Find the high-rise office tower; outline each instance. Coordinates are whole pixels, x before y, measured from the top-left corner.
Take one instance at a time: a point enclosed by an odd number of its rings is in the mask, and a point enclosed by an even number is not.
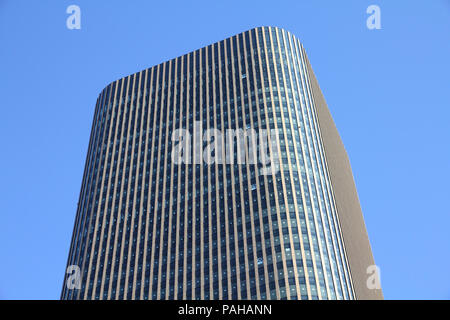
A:
[[[368,270],[374,263],[348,158],[301,43],[286,30],[261,26],[113,82],[100,93],[96,107],[68,261],[69,273],[65,279],[61,298],[67,299],[382,299],[382,292],[367,285]],[[79,282],[68,279],[77,272]]]

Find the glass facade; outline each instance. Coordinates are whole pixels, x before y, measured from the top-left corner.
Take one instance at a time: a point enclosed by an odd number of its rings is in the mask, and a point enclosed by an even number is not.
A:
[[[321,135],[305,52],[299,40],[287,31],[271,27],[259,27],[113,82],[102,91],[97,101],[68,263],[81,269],[81,289],[68,289],[65,280],[61,299],[355,299],[355,293]],[[202,123],[202,130],[214,128],[219,130],[248,128],[277,130],[278,138],[279,169],[275,174],[261,175],[261,164],[174,164],[171,155],[174,144],[171,138],[175,129],[184,128],[194,134],[196,122]]]

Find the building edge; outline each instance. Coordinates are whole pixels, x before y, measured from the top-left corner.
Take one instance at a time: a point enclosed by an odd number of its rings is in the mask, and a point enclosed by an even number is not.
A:
[[[382,289],[368,289],[367,282],[369,275],[366,268],[375,264],[368,235],[365,224],[348,155],[346,151],[324,97],[307,56],[304,52],[312,93],[319,125],[319,129],[326,156],[326,161],[334,195],[339,222],[341,229],[355,293],[357,299],[364,300],[383,300],[383,296]]]
[[[216,43],[222,42],[242,34],[248,33],[253,30],[257,30],[267,28],[276,29],[280,31],[283,31],[291,35],[295,39],[299,40],[301,43],[301,40],[288,30],[280,27],[272,26],[258,26],[244,31],[217,41],[203,47],[190,51],[187,53],[168,59],[149,67],[133,73],[127,75],[119,78],[110,82],[101,89],[98,95],[97,99],[113,84],[129,77],[131,77],[141,72],[155,68],[176,59],[180,59],[191,54],[193,54],[201,50],[206,47],[210,46]]]

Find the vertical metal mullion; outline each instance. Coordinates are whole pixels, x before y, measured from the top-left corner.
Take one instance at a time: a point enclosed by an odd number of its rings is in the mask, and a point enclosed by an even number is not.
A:
[[[141,151],[139,154],[139,157],[144,152],[144,158],[142,170],[142,177],[140,183],[141,191],[140,200],[138,229],[137,233],[138,235],[136,247],[136,254],[134,266],[135,266],[135,271],[133,277],[133,284],[134,289],[132,293],[132,300],[136,299],[136,294],[137,290],[136,286],[138,277],[138,273],[136,269],[137,268],[139,259],[141,254],[140,253],[142,226],[146,226],[147,222],[146,219],[144,225],[142,221],[144,213],[143,210],[143,203],[145,191],[145,180],[147,165],[146,166],[147,160],[148,139],[146,136],[148,132],[149,112],[147,111],[148,105],[148,101],[146,104],[147,82],[149,69],[145,69],[145,76],[143,81],[142,79],[142,74],[139,87],[138,96],[138,103],[142,104],[141,105],[141,113],[142,119],[140,133],[141,143],[140,147]],[[142,271],[141,279],[145,273],[145,269],[141,266],[141,273]],[[145,124],[144,121],[145,117],[144,114],[146,114],[147,120]],[[143,281],[140,279],[141,289],[143,287],[142,285]],[[142,295],[140,293],[137,299],[140,299]],[[145,129],[145,136],[143,133],[143,129]],[[143,265],[145,260],[141,260]],[[142,81],[144,85],[142,90]],[[142,102],[140,103],[139,100],[141,98]],[[140,157],[138,161],[140,164]],[[139,291],[142,293],[142,290]]]
[[[97,258],[94,277],[92,294],[92,298],[95,298],[95,294],[96,290],[99,265],[100,265],[101,252],[103,245],[103,241],[104,227],[106,219],[106,214],[108,206],[108,197],[110,188],[109,187],[111,178],[109,176],[107,187],[106,185],[107,191],[105,202],[105,206],[103,216],[103,220],[101,224],[101,230],[99,242],[100,242],[98,250],[99,254]],[[106,154],[108,157],[110,146],[112,144],[115,136],[116,128],[112,132],[113,124],[114,109],[111,109],[111,118],[110,116],[111,121],[109,125],[108,142],[106,152]],[[105,166],[103,174],[101,194],[103,193],[104,182],[106,173],[106,166]],[[97,219],[95,227],[96,231],[98,227],[98,214],[100,213],[101,203],[98,209]],[[89,268],[91,269],[92,255],[91,256],[91,260]],[[109,171],[112,172],[112,166]],[[115,146],[113,145],[113,151]],[[87,277],[90,278],[90,276]]]

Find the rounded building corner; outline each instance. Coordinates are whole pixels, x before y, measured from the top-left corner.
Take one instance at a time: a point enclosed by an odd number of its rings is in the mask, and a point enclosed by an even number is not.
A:
[[[280,32],[283,32],[290,35],[294,38],[300,41],[300,37],[296,35],[291,31],[283,27],[276,26],[272,25],[265,25],[261,26],[258,26],[251,29],[249,31],[253,30],[258,31],[256,30],[272,29],[276,30]]]

